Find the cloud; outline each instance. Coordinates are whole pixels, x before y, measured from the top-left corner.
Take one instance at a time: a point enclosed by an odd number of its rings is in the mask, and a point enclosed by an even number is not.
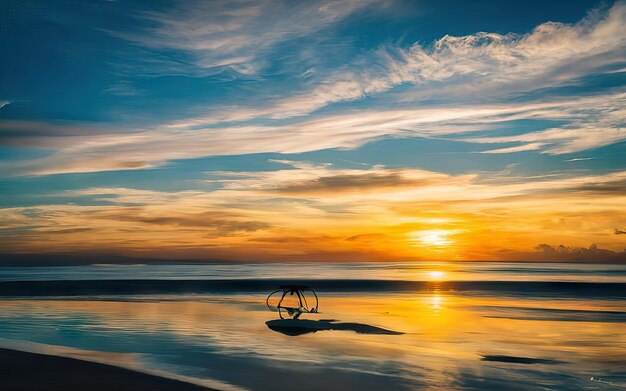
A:
[[[530,143],[545,143],[542,152],[557,154],[584,150],[610,144],[626,139],[626,133],[619,123],[619,114],[626,109],[626,94],[613,94],[539,103],[463,105],[451,105],[400,110],[372,110],[324,116],[283,125],[256,125],[221,127],[189,130],[164,127],[128,133],[119,128],[115,133],[74,135],[75,129],[66,130],[70,136],[59,136],[49,145],[57,148],[56,153],[41,159],[28,161],[12,167],[4,167],[4,173],[45,175],[59,173],[134,169],[156,167],[170,160],[212,156],[275,152],[282,153],[300,153],[331,148],[350,149],[386,137],[426,137],[447,138],[479,144],[515,142]],[[461,138],[465,134],[474,133],[523,119],[580,120],[581,117],[590,122],[583,127],[567,129],[552,128],[546,131],[513,136]],[[29,141],[20,135],[7,135],[4,140],[5,144]],[[34,146],[45,144],[52,136],[41,136],[29,142]],[[54,135],[65,132],[54,126],[49,129],[44,126],[39,130]],[[601,127],[593,128],[592,123],[595,117]]]
[[[2,145],[44,148],[54,152],[44,158],[6,164],[0,175],[45,175],[62,173],[144,169],[160,166],[172,160],[212,156],[263,153],[299,153],[328,149],[351,149],[386,137],[424,137],[449,139],[482,145],[497,144],[479,152],[494,154],[529,152],[565,154],[606,146],[626,140],[626,95],[620,88],[569,98],[544,95],[531,101],[511,98],[527,92],[559,85],[575,85],[580,77],[612,70],[626,55],[626,3],[619,2],[605,11],[597,11],[576,24],[545,23],[526,34],[478,33],[462,37],[445,36],[428,47],[416,44],[408,48],[384,46],[329,74],[312,79],[308,90],[294,94],[282,93],[272,102],[255,107],[211,107],[216,113],[137,128],[120,125],[104,126],[86,123],[51,123],[27,121],[0,121],[0,141]],[[307,2],[296,6],[273,2],[213,3],[195,2],[183,4],[173,12],[155,12],[142,15],[155,24],[150,35],[133,37],[138,43],[193,52],[200,64],[209,67],[242,67],[241,72],[254,72],[260,60],[277,42],[313,33],[336,23],[369,6],[368,2],[325,3]],[[306,115],[330,104],[375,95],[382,97],[374,104],[363,102],[355,109],[333,110],[287,121],[283,119]],[[551,121],[548,129],[511,135],[516,121]],[[384,94],[399,85],[403,86],[403,93]],[[423,98],[447,103],[419,102]],[[267,23],[266,15],[281,22]],[[290,19],[276,17],[290,11]],[[251,63],[252,68],[246,70],[244,64]]]
[[[281,119],[305,115],[333,103],[354,100],[388,91],[401,84],[406,91],[400,97],[401,101],[438,98],[456,100],[468,98],[475,102],[497,98],[501,102],[508,97],[551,87],[575,84],[582,77],[604,72],[614,72],[610,68],[622,64],[626,49],[626,3],[618,2],[606,10],[595,10],[577,24],[545,23],[526,34],[501,34],[482,32],[461,37],[445,36],[427,48],[418,43],[407,49],[387,45],[316,81],[313,88],[284,98],[264,107],[219,107],[216,114],[182,120],[168,125],[176,129],[194,128],[226,122],[264,118]],[[337,128],[325,137],[350,134],[354,140],[335,143],[331,148],[346,148],[357,147],[373,139],[391,135],[414,136],[446,135],[488,129],[490,123],[513,121],[517,119],[548,119],[564,121],[564,126],[513,136],[471,138],[465,141],[480,143],[521,143],[517,145],[483,151],[486,153],[508,153],[531,151],[552,154],[564,154],[596,148],[626,140],[624,121],[626,110],[624,94],[612,93],[589,98],[547,100],[527,111],[520,104],[438,106],[403,111],[366,108],[372,121],[360,121],[354,117],[342,122],[341,116],[330,116],[309,123],[323,127],[326,121],[337,120]],[[380,106],[396,103],[398,96],[386,95]],[[280,127],[286,132],[295,132],[289,127]],[[305,142],[312,147],[303,151],[313,150],[315,143]],[[306,120],[292,127],[308,125]]]
[[[626,234],[626,230],[618,229],[614,229],[614,234],[619,235]]]
[[[314,199],[318,201],[375,200],[439,200],[443,201],[462,200],[493,200],[498,198],[525,197],[530,195],[573,194],[607,196],[607,197],[623,195],[626,184],[626,171],[618,171],[595,175],[574,175],[568,172],[546,176],[531,177],[525,176],[510,176],[506,172],[484,178],[475,174],[454,175],[419,169],[392,169],[379,165],[367,168],[353,169],[339,169],[328,163],[313,163],[284,160],[272,160],[289,166],[289,168],[270,171],[212,171],[206,173],[209,182],[221,186],[216,190],[208,192],[195,190],[176,192],[168,192],[122,188],[90,188],[59,193],[53,196],[72,197],[93,197],[100,202],[104,201],[120,205],[171,205],[186,200],[191,202],[206,203],[231,199],[241,201],[238,197],[272,198],[279,197],[287,199],[296,198]]]
[[[22,228],[32,226],[32,219],[28,218],[22,209],[6,208],[0,208],[0,229],[18,228]]]
[[[361,191],[376,190],[389,187],[392,188],[425,186],[433,182],[427,179],[422,180],[405,178],[401,173],[393,173],[381,174],[345,175],[338,175],[319,178],[309,181],[292,184],[281,188],[275,189],[276,192],[291,194],[308,194],[322,192]]]
[[[48,122],[28,120],[0,120],[0,146],[31,147],[46,149],[59,149],[70,144],[76,144],[92,142],[99,140],[101,141],[110,140],[115,137],[122,136],[124,133],[136,131],[131,128],[111,125],[105,125],[97,123],[63,121],[53,122]]]
[[[447,186],[470,181],[474,176],[452,176],[425,170],[413,169],[389,169],[379,165],[368,169],[337,169],[328,164],[315,164],[282,160],[274,161],[293,166],[289,169],[272,171],[238,172],[214,172],[208,173],[214,178],[209,181],[222,183],[226,191],[251,191],[261,195],[269,195],[285,197],[324,198],[329,197],[333,198],[345,196],[367,197],[369,193],[374,197],[378,197],[382,194],[429,188],[436,185]]]
[[[595,159],[592,157],[586,157],[584,158],[577,158],[567,159],[564,161],[569,162],[583,161]]]
[[[619,254],[620,239],[605,227],[619,227],[626,215],[614,206],[624,204],[625,171],[579,177],[570,173],[518,178],[507,171],[488,176],[454,175],[415,169],[397,169],[380,166],[344,169],[325,163],[277,160],[286,167],[274,171],[214,172],[206,173],[212,189],[171,192],[125,188],[88,188],[50,194],[45,205],[0,209],[3,249],[20,252],[37,251],[67,252],[108,250],[125,254],[146,252],[150,257],[165,253],[181,257],[244,259],[323,259],[340,259],[340,254],[352,254],[350,259],[406,260],[420,257],[430,259],[474,259],[549,260],[549,249],[531,252],[528,246],[546,239],[571,245],[572,250],[592,241],[602,248]],[[559,259],[576,261],[591,254],[598,259],[613,259],[609,253],[568,250],[568,255],[559,254]],[[441,240],[440,233],[454,233]],[[508,248],[506,253],[497,250]]]
[[[365,242],[375,241],[379,240],[385,237],[385,235],[380,233],[370,233],[366,234],[360,234],[351,236],[345,239],[347,241],[367,241]]]
[[[316,241],[320,239],[320,238],[300,236],[283,236],[279,237],[260,237],[248,239],[253,242],[272,243],[308,243]],[[322,239],[329,238],[328,236],[323,236]]]
[[[626,3],[618,2],[605,13],[597,10],[576,24],[568,24],[549,22],[540,25],[528,34],[501,34],[482,32],[462,37],[446,36],[436,42],[429,51],[417,43],[408,50],[395,53],[397,58],[398,80],[419,82],[451,80],[451,84],[447,86],[462,94],[478,90],[485,93],[504,89],[508,93],[515,91],[531,91],[537,88],[559,85],[595,72],[608,65],[618,65],[622,62],[626,48],[624,33],[626,29]]]
[[[87,227],[78,227],[74,228],[56,229],[44,228],[40,228],[34,229],[35,232],[47,234],[68,234],[86,232],[91,231],[94,229]]]
[[[482,143],[509,143],[513,142],[522,143],[522,146],[488,151],[488,153],[502,153],[520,150],[529,150],[542,149],[542,153],[559,154],[571,153],[590,149],[612,144],[626,140],[626,95],[620,94],[603,102],[598,100],[592,108],[570,106],[564,110],[571,115],[572,120],[569,124],[556,128],[551,128],[540,131],[511,136],[491,137],[480,137],[468,139],[467,141]]]
[[[95,201],[112,203],[116,207],[90,208],[84,211],[93,219],[143,224],[154,226],[162,226],[169,229],[210,229],[214,235],[221,236],[259,231],[269,228],[270,224],[263,222],[251,220],[236,212],[224,210],[215,204],[217,200],[206,193],[195,191],[187,191],[170,193],[157,191],[122,188],[90,188],[81,190],[67,191],[53,196],[72,197],[95,197]],[[83,214],[79,207],[74,213]],[[208,205],[201,206],[204,202]]]
[[[156,213],[140,208],[122,208],[111,212],[105,211],[94,214],[93,218],[108,219],[119,221],[132,222],[151,225],[175,227],[188,228],[207,228],[215,231],[214,234],[221,236],[237,233],[253,232],[269,228],[269,224],[257,221],[235,220],[235,216],[231,214],[212,211],[196,213],[174,213],[160,212]]]
[[[599,248],[597,245],[593,244],[588,248],[576,247],[567,247],[563,245],[555,246],[544,244],[539,244],[536,248],[540,259],[546,260],[561,261],[595,262],[601,262],[618,261],[622,262],[626,261],[626,250],[621,252],[604,249]]]
[[[508,153],[528,151],[534,151],[542,148],[546,144],[542,143],[530,143],[524,145],[512,147],[503,148],[494,150],[484,151],[481,153],[488,153],[492,154],[501,153]]]
[[[142,95],[146,92],[136,87],[128,81],[120,81],[112,84],[109,87],[102,91],[104,95],[105,94],[126,97],[130,97]]]
[[[93,196],[98,201],[103,201],[116,204],[133,205],[158,204],[166,204],[175,202],[182,198],[186,198],[190,199],[205,194],[198,191],[183,191],[174,193],[152,190],[112,187],[94,187],[75,190],[70,190],[59,193],[52,194],[51,196],[71,197],[86,197]]]
[[[154,24],[143,33],[124,33],[114,32],[113,34],[149,48],[187,53],[191,57],[190,61],[196,69],[186,66],[186,71],[196,73],[200,70],[218,70],[227,68],[244,75],[256,74],[267,65],[267,58],[278,44],[297,38],[319,34],[340,22],[355,12],[371,5],[372,1],[351,1],[339,2],[320,0],[302,2],[260,1],[237,0],[227,2],[183,1],[177,2],[176,6],[160,11],[144,12],[137,17]],[[171,60],[169,66],[180,67],[180,62]]]
[[[548,22],[540,25],[527,34],[502,34],[483,32],[457,37],[447,35],[428,46],[416,43],[408,48],[387,44],[373,51],[362,54],[351,63],[316,78],[312,88],[278,99],[271,104],[258,107],[217,107],[210,114],[175,122],[172,126],[179,127],[208,125],[223,122],[250,120],[257,118],[281,119],[305,115],[337,102],[358,100],[362,98],[387,92],[401,85],[406,92],[385,97],[383,104],[400,99],[400,103],[424,99],[443,99],[481,101],[518,95],[552,87],[575,84],[579,78],[599,73],[614,72],[611,67],[621,66],[626,55],[626,3],[618,2],[606,11],[596,10],[576,24]]]

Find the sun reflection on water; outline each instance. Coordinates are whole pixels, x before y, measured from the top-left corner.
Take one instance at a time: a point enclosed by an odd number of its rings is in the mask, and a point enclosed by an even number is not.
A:
[[[431,302],[431,308],[437,310],[441,309],[442,301],[442,297],[438,295],[433,295],[430,300]]]

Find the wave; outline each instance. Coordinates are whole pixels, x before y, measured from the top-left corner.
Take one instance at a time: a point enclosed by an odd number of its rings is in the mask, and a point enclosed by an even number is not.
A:
[[[148,265],[144,263],[130,264],[122,264],[102,263],[94,263],[96,264],[91,264],[88,266],[103,267],[141,267],[146,266]]]
[[[484,312],[484,317],[491,318],[498,318],[522,320],[545,321],[561,321],[592,322],[626,323],[626,311],[591,310],[548,308],[522,307],[510,306],[473,306],[472,308]]]
[[[578,297],[585,298],[622,299],[626,298],[626,283],[610,282],[557,282],[533,281],[421,281],[354,279],[215,279],[211,280],[66,280],[44,281],[12,281],[0,282],[0,297],[18,296],[22,297],[53,296],[158,294],[249,293],[268,292],[282,285],[308,285],[318,292],[377,293],[400,293],[434,291],[443,292],[449,291],[464,294],[499,294],[548,297]]]

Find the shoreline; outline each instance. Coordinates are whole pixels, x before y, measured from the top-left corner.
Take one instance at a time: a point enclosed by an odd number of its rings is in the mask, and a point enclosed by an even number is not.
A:
[[[115,390],[120,391],[209,391],[213,389],[181,381],[144,373],[120,367],[72,358],[0,348],[0,382],[4,388],[16,391],[32,391],[44,389],[50,391],[82,390],[101,391]]]

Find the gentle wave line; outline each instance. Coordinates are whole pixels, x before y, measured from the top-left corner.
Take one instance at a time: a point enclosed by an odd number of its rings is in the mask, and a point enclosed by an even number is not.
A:
[[[282,285],[307,285],[319,292],[364,292],[399,293],[433,291],[443,292],[448,291],[462,293],[497,293],[530,296],[582,297],[587,298],[600,297],[604,299],[626,299],[626,283],[518,281],[423,281],[352,279],[216,279],[212,280],[67,280],[45,281],[16,281],[0,282],[0,297],[17,296],[23,297],[52,296],[159,294],[246,293],[268,292]]]

